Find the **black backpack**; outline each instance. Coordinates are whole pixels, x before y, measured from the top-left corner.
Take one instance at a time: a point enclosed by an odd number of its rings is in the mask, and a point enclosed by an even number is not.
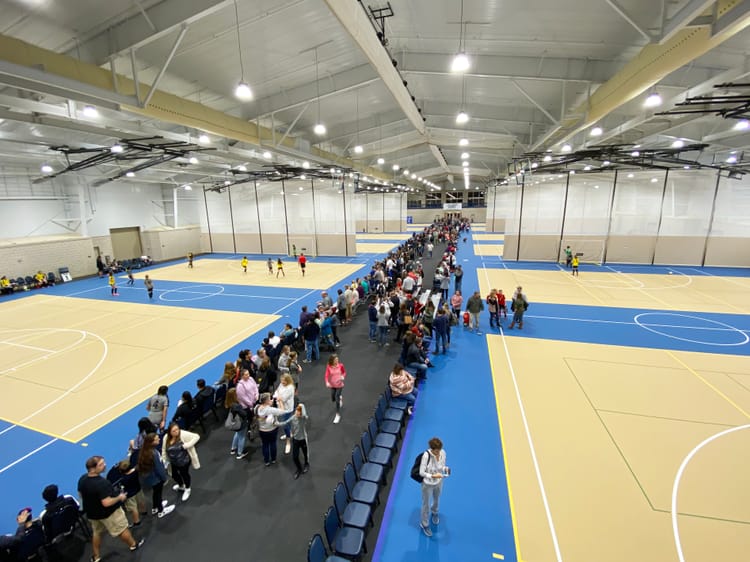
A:
[[[419,483],[423,483],[423,478],[420,474],[420,469],[423,456],[426,451],[423,451],[416,457],[410,472],[410,477],[414,480]]]

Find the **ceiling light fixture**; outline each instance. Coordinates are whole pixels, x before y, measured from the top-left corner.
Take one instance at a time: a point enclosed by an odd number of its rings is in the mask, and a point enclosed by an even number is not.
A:
[[[657,107],[661,105],[663,101],[661,95],[657,92],[653,92],[649,94],[644,103],[644,107],[651,108]]]
[[[252,99],[253,95],[251,88],[245,81],[244,74],[244,67],[242,53],[240,30],[238,10],[237,0],[234,0],[235,15],[236,23],[237,44],[238,50],[241,73],[241,78],[235,89],[234,95],[241,101],[248,101]]]
[[[114,144],[110,149],[111,152],[117,154],[121,153],[124,151],[124,147],[118,143],[119,144]]]
[[[612,163],[610,161],[606,160],[604,161],[603,161],[602,165],[604,166],[608,166]]]
[[[750,126],[750,122],[746,119],[742,119],[735,124],[733,128],[736,130],[747,130]]]
[[[135,175],[135,173],[131,171],[127,171],[125,175],[130,178],[134,177]]]
[[[241,165],[238,167],[238,171],[243,172],[247,172],[247,167],[243,165]]]
[[[85,105],[82,111],[83,115],[90,118],[95,118],[99,116],[99,112],[98,111],[94,106],[90,105]]]
[[[727,163],[734,164],[737,162],[737,157],[733,155],[730,155],[726,160]]]
[[[561,151],[564,152],[570,152],[572,149],[571,145],[567,143],[566,143],[561,147]]]
[[[469,140],[466,138],[461,138],[458,143],[460,147],[461,146],[468,146],[469,144]]]
[[[310,167],[310,163],[308,161],[304,161],[302,164],[302,167],[305,169],[309,169]]]
[[[633,173],[629,173],[627,176],[627,178],[631,179],[634,178],[634,174]]]
[[[272,154],[268,151],[264,151],[262,155],[264,159],[269,160],[272,158]]]
[[[358,154],[362,154],[364,151],[363,146],[359,145],[355,145],[353,151],[354,149],[354,153]]]
[[[545,155],[543,159],[544,162],[550,162],[552,159],[553,158],[549,155]]]
[[[451,64],[451,71],[457,73],[462,73],[468,70],[470,66],[470,61],[466,54],[463,42],[464,36],[464,25],[465,23],[463,19],[464,4],[463,0],[461,0],[460,9],[460,20],[459,22],[460,26],[459,43],[458,52],[454,57]]]
[[[209,137],[205,133],[201,133],[198,138],[198,142],[201,144],[208,144],[211,142]]]
[[[632,153],[631,151],[631,156],[634,157],[638,157],[640,156],[640,152],[638,151],[633,151]]]
[[[400,168],[401,167],[397,164],[393,164],[392,169],[394,171],[398,171]]]
[[[590,171],[592,169],[590,165],[586,165],[584,168],[584,171]]]
[[[463,152],[461,155],[461,159],[464,160],[466,160],[470,158],[470,154],[467,152]]]
[[[199,163],[198,159],[196,157],[190,157],[189,159],[189,163],[194,165]]]
[[[317,118],[317,122],[313,129],[315,134],[319,136],[322,136],[326,134],[326,129],[325,125],[321,121],[321,108],[320,91],[319,74],[318,51],[318,46],[314,47],[315,57],[316,82],[317,98],[317,107],[318,111]]]
[[[683,147],[685,143],[684,142],[684,141],[680,139],[676,139],[678,140],[673,141],[671,145],[672,148],[674,148],[678,149]]]
[[[385,159],[381,157],[380,156],[377,160],[377,164],[381,165],[385,163]]]
[[[43,164],[41,167],[41,171],[44,173],[52,173],[53,171],[53,167],[47,164]]]
[[[192,186],[188,184],[186,184],[182,186],[184,190],[189,191],[190,191],[192,190]]]
[[[469,121],[469,117],[467,113],[465,111],[461,110],[456,116],[455,120],[456,124],[464,124],[468,122]]]
[[[600,136],[602,135],[603,131],[602,127],[597,126],[597,127],[592,128],[590,132],[590,135],[595,137]]]

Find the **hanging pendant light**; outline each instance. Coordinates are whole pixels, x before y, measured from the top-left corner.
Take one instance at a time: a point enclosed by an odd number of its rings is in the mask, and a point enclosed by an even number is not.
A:
[[[239,20],[237,0],[234,0],[234,4],[236,21],[236,29],[238,49],[239,58],[241,73],[241,78],[235,89],[234,95],[241,101],[249,101],[253,99],[253,94],[249,84],[245,81],[244,72],[244,66],[242,57],[242,53]]]
[[[317,45],[314,50],[315,52],[316,83],[317,95],[317,107],[318,111],[317,118],[317,122],[313,130],[316,135],[321,136],[325,135],[327,131],[325,125],[321,121],[321,112],[320,93],[319,74],[318,51]]]
[[[465,52],[465,48],[463,39],[464,33],[464,27],[463,14],[464,2],[461,0],[460,9],[460,29],[458,53],[454,57],[451,64],[451,71],[455,73],[462,73],[467,71],[470,67],[470,61]]]

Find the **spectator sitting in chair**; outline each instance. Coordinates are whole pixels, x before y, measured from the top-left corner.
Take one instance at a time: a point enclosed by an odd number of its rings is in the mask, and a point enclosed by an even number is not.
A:
[[[0,277],[0,292],[3,294],[12,294],[14,289],[12,284],[10,280],[5,276]]]
[[[36,275],[35,273],[34,279],[36,287],[37,288],[47,287],[48,283],[47,277],[42,271],[38,271]]]
[[[43,489],[42,496],[46,503],[44,510],[40,513],[40,520],[44,521],[45,515],[54,513],[66,505],[73,505],[77,511],[80,510],[80,506],[77,500],[72,495],[60,495],[59,492],[58,486],[54,484],[50,484]]]
[[[32,515],[31,508],[25,508],[18,512],[16,520],[18,526],[14,535],[7,534],[5,535],[0,535],[0,554],[11,557],[15,557],[15,549],[17,548],[21,541],[27,528],[32,525]]]
[[[186,422],[185,427],[188,427],[191,422],[197,419],[199,412],[196,404],[190,392],[186,390],[182,394],[181,398],[172,420],[173,423],[180,418]]]

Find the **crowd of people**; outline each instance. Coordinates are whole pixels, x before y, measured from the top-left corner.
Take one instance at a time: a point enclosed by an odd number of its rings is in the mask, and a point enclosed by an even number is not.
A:
[[[93,562],[100,560],[100,545],[104,533],[120,539],[132,551],[144,544],[129,529],[138,529],[147,510],[146,491],[151,495],[151,514],[159,518],[169,516],[179,503],[164,498],[164,489],[171,477],[178,502],[188,502],[192,493],[192,471],[201,468],[197,445],[202,437],[190,430],[208,411],[214,409],[219,395],[227,412],[223,426],[231,432],[227,449],[238,461],[247,458],[247,440],[259,438],[265,468],[277,463],[277,442],[284,441],[284,454],[290,454],[295,467],[294,480],[310,470],[308,443],[308,410],[300,398],[303,370],[321,359],[321,350],[329,352],[325,367],[324,384],[330,392],[334,425],[342,420],[347,370],[335,351],[341,344],[337,328],[350,324],[359,307],[366,303],[370,341],[382,350],[394,343],[402,348],[388,378],[392,397],[404,399],[408,403],[407,414],[412,415],[418,395],[418,385],[433,364],[429,356],[447,352],[451,343],[451,330],[458,325],[463,303],[461,292],[463,272],[455,257],[461,235],[470,225],[464,219],[439,221],[412,236],[382,260],[374,263],[369,273],[336,289],[335,301],[325,290],[314,307],[302,306],[297,327],[287,322],[278,335],[270,330],[257,350],[242,349],[235,361],[227,361],[222,374],[212,385],[199,378],[193,391],[184,390],[172,414],[168,386],[160,386],[146,404],[146,414],[137,421],[137,435],[129,442],[128,455],[109,469],[102,456],[92,456],[85,462],[86,472],[79,480],[77,488],[83,510],[93,527]],[[492,291],[486,301],[490,310],[490,326],[498,325],[506,304],[502,291]],[[436,248],[444,249],[435,268],[431,288],[427,288],[422,260],[434,254]],[[484,307],[476,292],[465,305],[472,318],[472,327],[478,329],[478,315]],[[512,301],[515,310],[529,306],[520,286]],[[433,523],[437,518],[437,502],[434,489],[430,495],[435,500]],[[454,296],[449,296],[451,277],[454,281]],[[436,476],[426,484],[435,485]],[[522,312],[517,324],[522,328]]]

